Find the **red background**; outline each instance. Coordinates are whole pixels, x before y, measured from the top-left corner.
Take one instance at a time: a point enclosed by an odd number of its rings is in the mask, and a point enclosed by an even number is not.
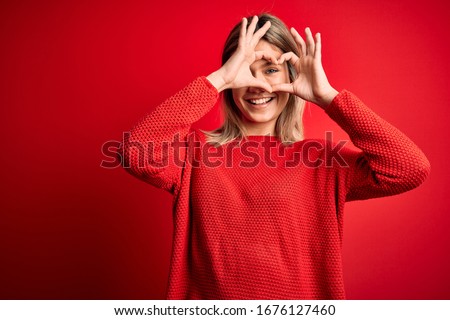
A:
[[[350,299],[450,299],[449,215],[448,186],[450,170],[447,159],[450,92],[447,78],[450,74],[450,9],[445,0],[395,1],[391,0],[365,1],[265,1],[159,1],[10,1],[0,3],[1,137],[0,299],[164,299],[171,247],[171,195],[131,177],[122,169],[101,169],[101,145],[108,140],[116,140],[147,112],[199,75],[206,75],[218,68],[222,46],[231,27],[245,15],[270,11],[301,31],[307,26],[322,33],[324,65],[331,83],[339,90],[345,88],[355,93],[378,113],[403,131],[422,148],[432,163],[432,173],[423,185],[408,193],[392,197],[348,204],[345,218],[344,267],[347,292]],[[305,114],[307,135],[323,137],[323,131],[333,129],[337,139],[346,135],[313,104]],[[217,108],[198,123],[201,127],[211,129],[219,125]]]

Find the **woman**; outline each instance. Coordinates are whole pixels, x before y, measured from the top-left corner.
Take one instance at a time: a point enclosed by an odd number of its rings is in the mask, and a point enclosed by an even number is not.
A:
[[[398,130],[379,117],[349,91],[338,92],[329,84],[321,63],[321,44],[320,33],[314,37],[308,28],[305,41],[293,27],[290,32],[278,18],[265,14],[252,18],[249,26],[245,18],[231,31],[224,49],[222,67],[208,76],[198,78],[159,106],[137,124],[123,142],[123,165],[134,175],[173,194],[174,236],[167,299],[345,299],[341,254],[344,202],[352,200],[372,198],[402,193],[420,185],[429,173],[429,162],[417,146]],[[303,139],[301,117],[304,101],[309,101],[319,106],[348,133],[357,150],[322,140]],[[217,101],[221,91],[224,97],[225,119],[222,127],[212,132],[190,130],[190,126],[209,111]]]

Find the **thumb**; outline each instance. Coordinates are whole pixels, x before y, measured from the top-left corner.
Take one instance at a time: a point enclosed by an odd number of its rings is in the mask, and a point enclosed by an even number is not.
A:
[[[261,80],[255,78],[254,80],[249,83],[250,87],[255,87],[264,89],[266,91],[271,93],[273,90],[271,85],[265,81]]]
[[[282,84],[277,84],[272,86],[272,91],[274,92],[278,91],[285,92],[292,94],[294,94],[294,89],[292,83],[284,83]]]

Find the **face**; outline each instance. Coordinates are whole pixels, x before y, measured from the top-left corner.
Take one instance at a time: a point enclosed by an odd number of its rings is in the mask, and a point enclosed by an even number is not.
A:
[[[232,90],[234,102],[235,102],[242,114],[242,121],[247,131],[248,135],[264,135],[268,134],[275,135],[275,125],[278,117],[284,109],[289,97],[289,93],[279,92],[274,92],[270,93],[261,88],[251,87],[245,87]],[[290,82],[288,70],[286,62],[281,65],[276,65],[266,60],[262,59],[253,63],[250,67],[251,72],[255,78],[263,80],[267,82],[271,85]],[[277,47],[261,39],[254,50],[257,51],[265,51],[274,55],[277,59],[282,55],[282,51]]]

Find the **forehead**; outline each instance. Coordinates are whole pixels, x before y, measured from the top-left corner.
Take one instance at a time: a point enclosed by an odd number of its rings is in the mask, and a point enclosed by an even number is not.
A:
[[[264,40],[260,40],[257,44],[255,48],[255,51],[264,51],[268,52],[272,54],[277,58],[283,54],[282,50],[276,46]]]
[[[277,59],[283,54],[282,50],[264,40],[260,40],[256,46],[254,51],[264,51],[272,55]],[[251,68],[252,70],[267,67],[265,66],[272,65],[271,61],[266,60],[262,59],[256,61],[252,63]]]

